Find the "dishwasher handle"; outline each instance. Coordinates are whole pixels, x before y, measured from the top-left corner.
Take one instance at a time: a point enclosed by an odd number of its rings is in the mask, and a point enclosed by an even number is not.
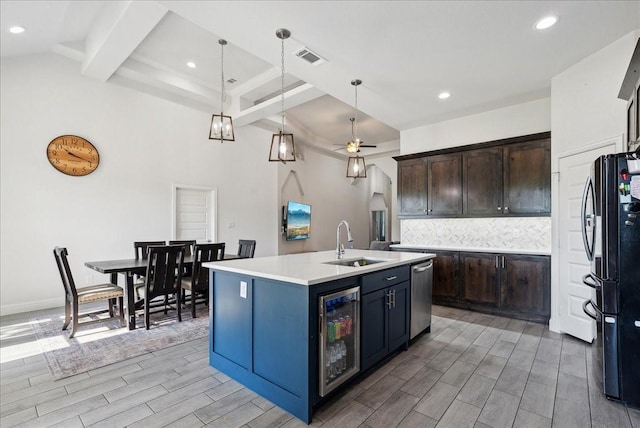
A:
[[[413,268],[413,272],[420,273],[425,271],[431,268],[433,264],[433,262],[431,261],[427,262],[429,263],[423,264],[418,267],[417,266]]]

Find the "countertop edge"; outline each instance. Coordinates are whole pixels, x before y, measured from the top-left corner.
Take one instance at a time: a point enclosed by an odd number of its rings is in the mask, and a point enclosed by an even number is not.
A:
[[[390,248],[400,250],[404,249],[411,250],[433,250],[471,252],[499,253],[508,254],[537,255],[542,255],[551,256],[551,250],[527,249],[500,248],[484,247],[466,247],[444,246],[431,246],[423,245],[401,244],[392,244]]]
[[[290,276],[266,272],[261,272],[257,270],[253,270],[249,267],[245,267],[231,266],[223,261],[203,263],[202,266],[213,270],[233,273],[291,283],[306,286],[310,286],[333,281],[375,272],[404,265],[411,265],[429,260],[435,258],[437,254],[431,253],[411,253],[416,257],[411,260],[392,260],[360,267],[339,267],[344,271],[325,275],[315,276],[309,279],[298,278]]]

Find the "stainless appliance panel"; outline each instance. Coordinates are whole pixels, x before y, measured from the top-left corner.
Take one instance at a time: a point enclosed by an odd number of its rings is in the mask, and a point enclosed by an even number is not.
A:
[[[432,293],[433,260],[427,262],[411,266],[411,310],[410,333],[410,340],[431,326]]]

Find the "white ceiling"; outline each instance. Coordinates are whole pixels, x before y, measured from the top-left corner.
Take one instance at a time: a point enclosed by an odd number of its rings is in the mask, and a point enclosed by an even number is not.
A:
[[[286,88],[286,124],[293,129],[296,140],[333,153],[350,139],[355,93],[350,81],[359,77],[364,83],[358,87],[358,137],[379,147],[363,149],[364,156],[397,150],[400,130],[549,96],[551,78],[620,37],[640,27],[640,1],[183,1],[1,1],[1,58],[51,52],[79,61],[78,73],[125,86],[211,113],[220,110],[220,37],[228,41],[224,51],[224,79],[234,78],[237,82],[226,85],[225,114],[232,114],[236,127],[251,123],[275,130],[280,120],[280,41],[274,34],[279,27],[289,29],[293,35],[285,41]],[[323,65],[313,66],[292,54],[304,46],[328,60]],[[534,30],[534,22],[550,13],[560,17],[558,24],[545,31]],[[19,36],[7,32],[10,25],[22,25],[28,30]],[[437,94],[445,90],[452,94],[448,100],[439,100]],[[198,64],[194,70],[185,66],[188,60]]]

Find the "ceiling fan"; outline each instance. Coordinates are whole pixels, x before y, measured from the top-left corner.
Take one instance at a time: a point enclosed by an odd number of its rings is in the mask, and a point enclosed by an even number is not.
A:
[[[362,140],[355,136],[354,132],[354,128],[355,116],[348,119],[351,121],[352,133],[352,139],[346,143],[346,151],[349,153],[356,153],[360,152],[360,148],[376,148],[376,145],[369,145],[365,144]],[[345,147],[341,144],[333,144],[335,145]],[[342,149],[336,149],[337,151]]]

